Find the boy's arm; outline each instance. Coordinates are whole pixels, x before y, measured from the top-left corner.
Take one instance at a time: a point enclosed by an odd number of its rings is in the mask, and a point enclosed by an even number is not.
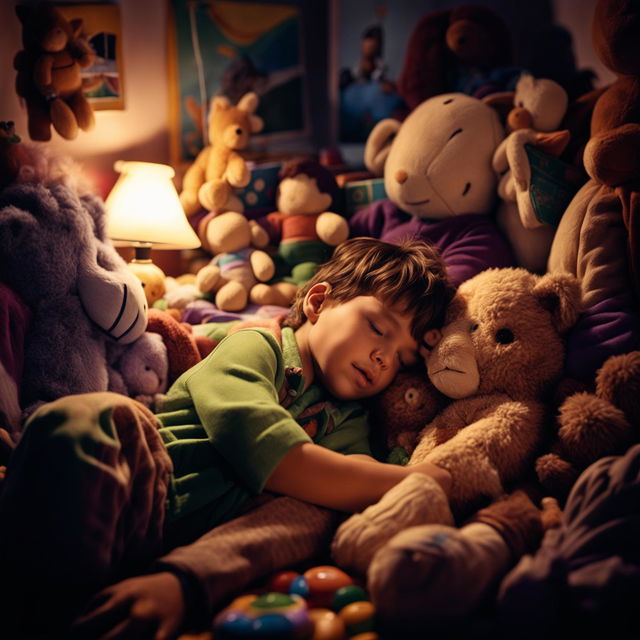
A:
[[[390,489],[410,473],[419,472],[430,476],[440,483],[447,495],[450,487],[450,477],[447,471],[430,463],[422,463],[406,467],[382,463],[375,463],[361,456],[346,456],[312,443],[304,443],[293,448],[280,460],[267,480],[265,488],[271,491],[283,494],[318,505],[349,512],[359,511],[376,502]]]

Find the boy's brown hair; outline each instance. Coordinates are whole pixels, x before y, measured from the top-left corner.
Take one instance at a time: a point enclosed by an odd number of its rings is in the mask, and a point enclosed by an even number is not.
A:
[[[406,312],[413,313],[412,334],[418,343],[422,345],[423,335],[428,329],[441,327],[444,322],[446,308],[455,291],[448,279],[444,262],[436,248],[417,238],[396,245],[372,238],[354,238],[339,245],[330,259],[319,267],[314,277],[298,290],[285,324],[297,330],[306,320],[303,310],[303,303],[306,293],[314,284],[327,281],[331,286],[328,299],[335,302],[345,302],[357,296],[374,296],[393,307],[397,305]]]

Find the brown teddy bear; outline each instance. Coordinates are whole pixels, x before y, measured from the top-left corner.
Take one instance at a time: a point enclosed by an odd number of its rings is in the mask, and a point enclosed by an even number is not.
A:
[[[409,108],[413,109],[426,99],[439,94],[462,90],[463,76],[473,78],[487,73],[497,68],[508,67],[512,60],[512,45],[509,30],[502,18],[491,9],[477,5],[461,5],[451,9],[431,11],[419,21],[411,34],[401,72],[397,84],[399,92]]]
[[[91,106],[83,93],[83,81],[81,77],[81,70],[89,67],[94,61],[94,53],[87,41],[80,37],[83,21],[77,18],[69,22],[52,4],[42,3],[36,6],[17,5],[15,11],[22,24],[22,37],[24,49],[18,52],[14,59],[14,67],[17,71],[16,92],[25,101],[28,115],[28,128],[30,139],[38,141],[48,141],[51,137],[51,124],[63,138],[72,139],[76,137],[78,129],[89,130],[94,126],[95,120]]]
[[[500,495],[528,471],[543,440],[545,420],[545,397],[562,373],[564,354],[564,334],[575,321],[580,311],[580,291],[577,279],[567,274],[534,275],[523,269],[488,269],[460,285],[448,311],[442,337],[427,358],[428,376],[438,390],[454,400],[424,428],[408,464],[429,461],[450,471],[452,484],[448,497],[437,482],[424,474],[412,474],[388,492],[378,503],[351,517],[340,526],[331,549],[339,566],[364,574],[376,551],[385,545],[393,535],[413,525],[430,523],[453,524],[453,514],[459,520]]]
[[[590,178],[575,195],[564,212],[551,245],[547,266],[548,272],[569,272],[580,278],[585,311],[569,337],[566,376],[591,383],[597,371],[609,357],[639,349],[637,314],[640,276],[638,231],[634,222],[640,214],[640,154],[640,38],[640,6],[630,0],[598,0],[594,14],[592,29],[594,48],[603,63],[618,74],[617,80],[600,95],[593,110],[591,121],[591,137],[584,150],[584,166]]]
[[[248,185],[250,178],[249,169],[238,151],[247,147],[251,133],[258,133],[263,127],[263,120],[254,114],[258,104],[258,96],[251,91],[242,97],[236,106],[231,105],[228,99],[222,96],[217,96],[212,99],[209,117],[209,138],[211,143],[202,150],[184,176],[180,199],[187,217],[203,209],[219,213],[229,210],[243,212],[243,207],[239,199],[233,195],[232,187],[242,187]]]
[[[425,374],[423,367],[416,367],[398,372],[391,384],[382,392],[371,399],[368,404],[372,434],[380,439],[379,444],[381,451],[377,458],[382,459],[386,457],[388,462],[403,465],[407,463],[409,452],[415,448],[419,434],[426,424],[430,423],[448,402],[448,398],[436,388]]]
[[[560,406],[558,416],[557,435],[548,452],[536,460],[536,472],[539,480],[546,492],[564,502],[581,472],[594,462],[604,456],[622,454],[632,443],[640,441],[640,350],[609,358],[597,374],[594,392],[581,391],[568,396]]]

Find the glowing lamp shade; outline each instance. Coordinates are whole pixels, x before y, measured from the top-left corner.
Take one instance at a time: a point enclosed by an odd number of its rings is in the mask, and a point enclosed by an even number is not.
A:
[[[173,182],[174,171],[170,166],[154,163],[117,161],[114,168],[121,174],[106,200],[107,222],[107,233],[116,246],[135,246],[135,257],[128,265],[142,283],[149,307],[165,295],[165,274],[150,258],[151,249],[188,249],[200,247],[201,243],[186,218]]]
[[[114,168],[121,174],[106,200],[107,220],[107,233],[116,246],[152,247],[156,249],[188,249],[200,247],[201,243],[186,218],[173,182],[174,171],[170,166],[154,163],[117,161]]]

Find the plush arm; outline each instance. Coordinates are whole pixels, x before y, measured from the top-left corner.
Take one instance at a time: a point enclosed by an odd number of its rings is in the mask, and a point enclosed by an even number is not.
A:
[[[225,176],[230,185],[237,187],[244,187],[250,182],[250,172],[243,158],[238,153],[233,152],[229,155]]]
[[[51,71],[53,64],[53,58],[51,55],[43,54],[37,59],[34,71],[34,81],[35,85],[40,92],[47,97],[47,95],[51,89],[52,80]]]
[[[327,244],[332,246],[336,246],[347,239],[349,235],[349,229],[346,220],[341,216],[332,212],[328,212],[321,213],[316,222],[316,231],[320,239]]]
[[[512,481],[522,474],[528,461],[532,459],[541,437],[543,424],[543,409],[539,404],[509,401],[499,404],[487,415],[467,426],[450,439],[434,448],[424,459],[449,471],[452,479],[451,500],[453,506],[460,509],[483,497],[497,498],[504,490],[503,483]]]

